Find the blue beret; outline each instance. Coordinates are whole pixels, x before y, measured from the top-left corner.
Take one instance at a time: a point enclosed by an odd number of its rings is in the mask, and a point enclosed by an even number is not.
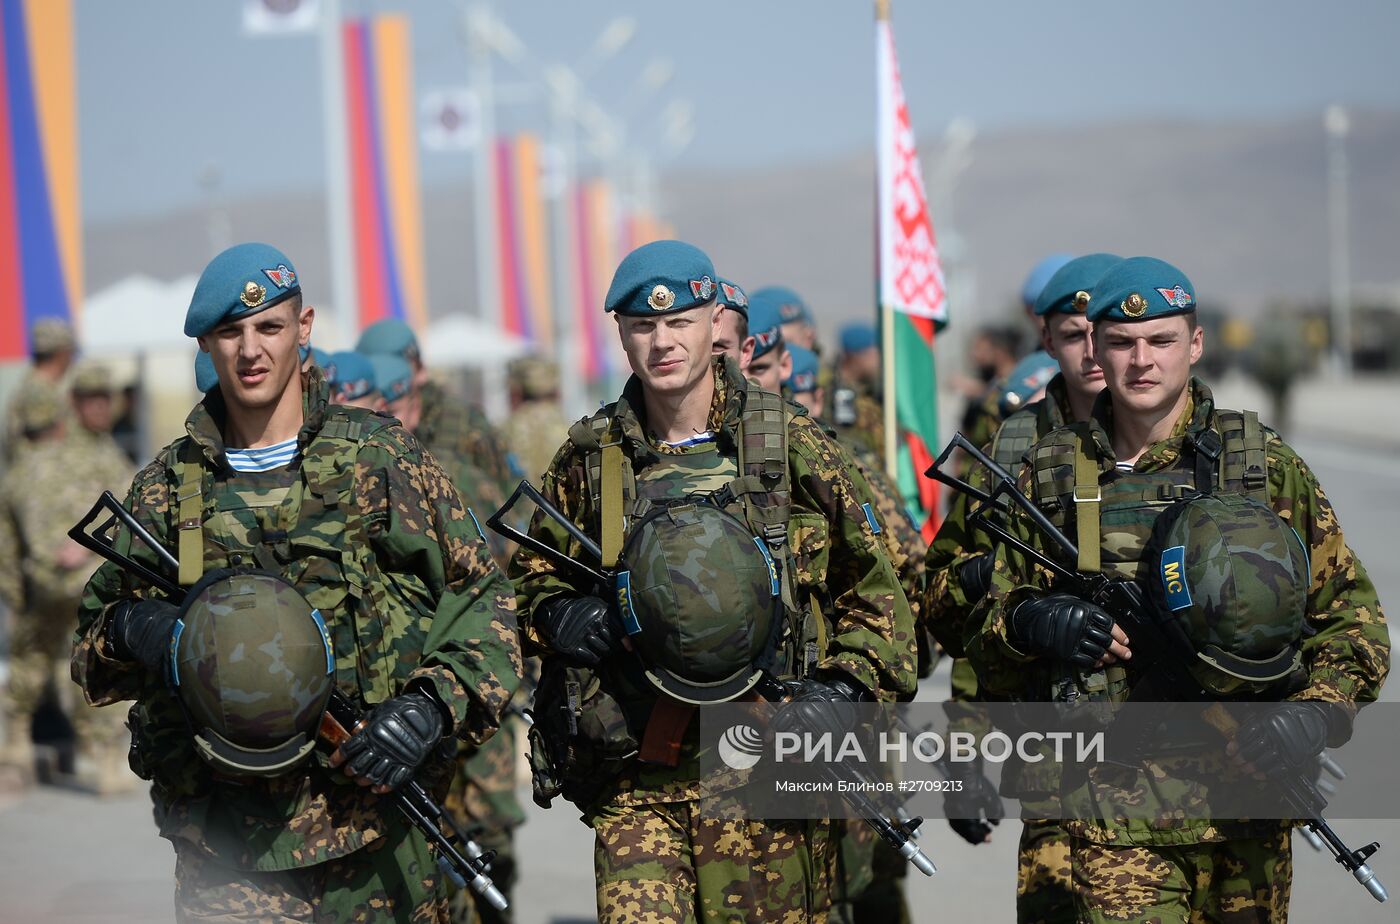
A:
[[[340,400],[358,400],[378,390],[374,369],[368,356],[357,351],[338,351],[329,356],[324,368],[333,394]]]
[[[403,320],[395,318],[387,318],[374,323],[365,328],[358,339],[355,350],[366,355],[383,354],[397,355],[413,363],[419,358],[419,345],[413,329]]]
[[[1071,260],[1055,273],[1043,287],[1034,307],[1034,315],[1041,316],[1056,313],[1074,314],[1086,312],[1096,284],[1104,274],[1122,261],[1122,257],[1107,253],[1094,253]]]
[[[748,298],[743,289],[736,284],[722,278],[717,280],[718,286],[717,303],[723,307],[734,310],[748,317]]]
[[[184,322],[184,334],[190,337],[203,336],[220,324],[265,310],[276,305],[300,292],[299,279],[288,258],[276,248],[263,243],[243,243],[226,249],[208,264],[199,278]]]
[[[643,317],[689,310],[714,302],[718,292],[717,275],[709,257],[693,245],[673,240],[662,240],[646,244],[629,253],[618,266],[605,298],[605,311],[625,316]]]
[[[841,351],[848,354],[860,352],[878,346],[878,338],[875,326],[867,322],[853,322],[842,327],[839,334]]]
[[[789,288],[781,286],[767,286],[753,293],[750,299],[751,306],[759,302],[770,303],[776,306],[782,323],[806,322],[812,324],[812,317],[806,304],[798,293]]]
[[[757,292],[750,301],[749,317],[749,332],[755,339],[753,358],[761,357],[774,349],[784,342],[781,327],[782,321],[778,300],[770,298],[760,299]]]
[[[1106,273],[1097,283],[1087,314],[1090,321],[1130,321],[1147,320],[1196,311],[1196,299],[1193,285],[1183,272],[1162,260],[1150,257],[1133,257],[1124,260]]]
[[[1009,415],[1023,406],[1059,372],[1058,362],[1044,351],[1035,351],[1020,360],[1008,375],[998,404],[1002,414]]]
[[[1022,302],[1028,309],[1035,305],[1041,291],[1055,273],[1072,259],[1072,255],[1065,253],[1055,253],[1044,258],[1032,268],[1023,285],[1021,293]]]
[[[330,355],[327,351],[314,347],[310,347],[310,353],[316,366],[320,367],[324,370],[330,359]]]
[[[399,356],[382,353],[369,355],[369,361],[373,368],[376,383],[379,391],[387,403],[404,398],[411,390],[413,382],[413,371],[408,361]]]
[[[792,359],[792,369],[789,377],[784,383],[793,393],[811,392],[818,386],[819,358],[814,352],[799,345],[793,344],[788,346],[788,352]]]
[[[219,379],[210,355],[202,350],[196,353],[194,367],[196,386],[199,391],[206,394],[219,385]]]

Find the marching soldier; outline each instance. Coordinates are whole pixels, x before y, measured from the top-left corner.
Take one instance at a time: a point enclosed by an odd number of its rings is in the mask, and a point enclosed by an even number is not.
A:
[[[746,382],[728,357],[712,359],[717,283],[709,257],[688,244],[666,240],[640,247],[621,262],[606,298],[634,374],[617,402],[575,425],[543,479],[544,496],[601,548],[603,567],[641,568],[696,590],[663,607],[642,590],[618,619],[599,588],[551,558],[523,548],[514,561],[524,637],[545,658],[530,736],[537,801],[563,794],[577,804],[594,833],[599,921],[704,920],[763,921],[824,920],[829,902],[831,847],[827,822],[722,820],[700,816],[694,707],[747,695],[768,664],[800,701],[818,703],[895,698],[913,691],[915,653],[911,615],[876,531],[878,523],[864,485],[851,479],[834,445],[802,410]],[[562,525],[540,512],[531,523],[531,535],[562,554],[579,551]],[[772,593],[768,560],[783,574],[786,628],[774,642]],[[685,634],[701,628],[724,644],[675,649],[665,645],[668,624]]]
[[[167,600],[114,563],[99,567],[83,598],[72,661],[73,675],[95,706],[134,698],[132,767],[151,783],[159,828],[176,848],[175,905],[180,920],[442,920],[446,899],[428,843],[381,795],[422,774],[429,786],[448,772],[451,741],[484,742],[497,728],[521,672],[512,595],[447,477],[409,432],[376,413],[331,404],[320,368],[302,369],[297,346],[309,343],[315,311],[302,303],[300,280],[287,257],[266,244],[239,244],[218,255],[201,274],[184,327],[211,356],[218,382],[186,420],[186,432],[135,477],[126,504],[139,523],[179,561],[179,584],[192,588],[184,602]],[[348,740],[329,756],[313,746],[330,683],[368,712]],[[158,570],[159,559],[123,531],[116,550]],[[230,658],[257,670],[234,671]]]

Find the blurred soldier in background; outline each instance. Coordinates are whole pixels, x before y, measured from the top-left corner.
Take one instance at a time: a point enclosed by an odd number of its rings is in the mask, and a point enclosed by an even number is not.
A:
[[[30,719],[51,683],[63,708],[68,709],[75,736],[79,783],[103,795],[131,789],[137,781],[126,765],[127,737],[121,710],[99,710],[87,705],[66,669],[83,588],[99,561],[65,534],[68,528],[80,519],[103,490],[120,491],[133,474],[131,465],[104,428],[111,425],[110,379],[105,369],[89,365],[75,377],[72,397],[77,413],[71,423],[67,406],[52,389],[35,390],[18,410],[17,422],[28,447],[0,482],[0,595],[10,611],[11,670],[5,699],[6,763],[19,769],[21,780],[30,780],[35,772]]]
[[[22,417],[24,405],[32,401],[47,406],[54,405],[67,406],[63,392],[65,380],[74,358],[75,344],[73,333],[67,322],[51,318],[37,321],[30,330],[31,363],[20,382],[7,410],[5,433],[4,456],[6,461],[13,461],[24,445]]]
[[[362,332],[355,349],[367,355],[390,354],[403,358],[414,370],[420,418],[415,431],[421,442],[437,456],[450,455],[467,458],[503,491],[511,489],[511,475],[503,443],[481,408],[450,396],[441,385],[432,379],[423,364],[416,335],[408,324],[398,319],[385,319],[371,325]]]
[[[717,305],[720,311],[718,330],[714,339],[713,348],[716,355],[723,354],[730,356],[738,365],[741,370],[746,369],[753,353],[753,339],[749,334],[749,311],[747,294],[736,283],[720,278],[718,282]]]
[[[762,301],[776,308],[782,327],[783,341],[795,344],[817,351],[817,332],[810,310],[801,296],[792,289],[782,286],[768,286],[753,293],[750,297],[751,302]]]
[[[835,367],[830,372],[830,381],[821,383],[824,387],[823,419],[841,436],[843,443],[872,455],[882,466],[884,454],[884,426],[881,393],[881,354],[877,331],[873,325],[863,321],[845,325],[840,332],[840,354]]]
[[[512,411],[501,428],[505,446],[514,465],[514,474],[537,484],[548,466],[554,450],[567,434],[569,425],[559,402],[559,376],[557,366],[550,360],[534,356],[515,359],[508,368]]]

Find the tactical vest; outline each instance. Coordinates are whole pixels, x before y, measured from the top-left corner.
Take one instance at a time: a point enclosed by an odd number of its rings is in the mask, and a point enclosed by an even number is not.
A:
[[[260,473],[215,472],[203,459],[203,449],[193,438],[182,441],[169,477],[177,487],[175,506],[180,585],[191,586],[209,569],[250,566],[282,575],[324,616],[335,654],[337,683],[345,690],[356,690],[366,704],[380,703],[394,694],[394,679],[384,666],[395,662],[389,643],[405,633],[425,638],[435,609],[429,590],[417,576],[398,572],[388,581],[375,560],[366,523],[353,500],[356,456],[360,448],[375,432],[396,424],[393,420],[356,407],[327,408],[327,420],[300,453],[298,466]]]
[[[991,456],[996,463],[1014,476],[1018,471],[1025,456],[1040,437],[1039,429],[1039,408],[1033,404],[1017,411],[1005,419],[997,431],[992,444]]]
[[[1241,494],[1268,506],[1268,489],[1264,431],[1255,411],[1214,410],[1212,424],[1183,438],[1181,463],[1153,473],[1102,471],[1103,462],[1091,422],[1078,422],[1056,430],[1035,446],[1030,459],[1036,501],[1053,523],[1063,530],[1072,517],[1079,559],[1073,566],[1082,573],[1103,573],[1112,578],[1138,580],[1156,520],[1173,505],[1198,492]],[[1136,677],[1132,668],[1117,664],[1092,672],[1063,673],[1053,680],[1054,698],[1125,699]]]

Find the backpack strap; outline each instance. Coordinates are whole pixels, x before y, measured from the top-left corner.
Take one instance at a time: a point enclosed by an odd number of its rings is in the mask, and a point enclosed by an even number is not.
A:
[[[627,518],[635,491],[629,459],[623,450],[620,430],[614,424],[615,405],[610,405],[591,417],[582,419],[573,424],[569,432],[569,440],[584,453],[584,464],[592,508],[599,511],[602,568],[615,568],[625,540]]]
[[[202,517],[203,513],[202,480],[204,472],[201,447],[192,439],[186,439],[180,445],[176,470],[179,482],[177,487],[178,583],[187,587],[198,583],[204,574]]]
[[[1228,490],[1242,493],[1263,504],[1268,505],[1268,490],[1266,445],[1266,433],[1256,411],[1219,410],[1216,415],[1223,442],[1221,477]]]
[[[730,491],[742,502],[749,525],[759,533],[772,550],[780,550],[786,545],[791,507],[791,495],[788,468],[787,428],[795,413],[781,397],[749,383],[738,433],[739,476],[729,486]]]

